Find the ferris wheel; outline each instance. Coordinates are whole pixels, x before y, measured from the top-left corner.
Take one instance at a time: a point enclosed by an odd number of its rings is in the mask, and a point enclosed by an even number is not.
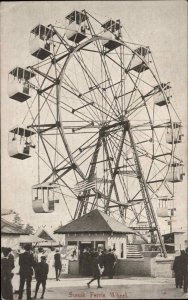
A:
[[[166,254],[159,227],[157,217],[167,217],[169,208],[174,209],[174,183],[183,181],[183,162],[176,154],[177,145],[182,141],[181,121],[174,110],[170,82],[161,82],[150,47],[122,40],[123,28],[120,21],[110,19],[102,23],[85,10],[81,11],[74,10],[64,18],[66,23],[65,27],[50,25],[46,26],[39,24],[30,31],[30,54],[36,58],[36,63],[25,68],[19,67],[14,68],[9,74],[9,88],[8,93],[10,98],[25,104],[26,109],[22,124],[17,125],[9,130],[9,141],[8,148],[9,156],[17,159],[24,160],[33,156],[38,157],[36,170],[38,180],[32,188],[32,196],[33,210],[37,213],[46,213],[53,212],[60,201],[64,201],[64,214],[69,213],[72,219],[78,218],[92,210],[97,208],[132,227],[144,238],[144,232],[150,232],[151,242],[160,244],[164,255]]]

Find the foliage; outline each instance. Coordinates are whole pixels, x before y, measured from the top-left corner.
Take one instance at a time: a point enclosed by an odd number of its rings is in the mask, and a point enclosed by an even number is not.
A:
[[[14,223],[20,227],[21,228],[25,230],[28,234],[32,234],[34,233],[34,229],[33,226],[27,223],[25,226],[23,223],[23,221],[18,213],[15,213],[14,219]]]
[[[32,225],[28,224],[26,224],[25,228],[24,228],[26,232],[26,233],[31,234],[35,233],[34,232],[34,229]]]
[[[14,223],[22,228],[23,228],[24,224],[23,226],[23,221],[18,213],[15,213],[14,219]]]

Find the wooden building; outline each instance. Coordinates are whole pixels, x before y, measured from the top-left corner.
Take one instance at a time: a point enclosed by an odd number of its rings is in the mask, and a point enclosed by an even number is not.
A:
[[[96,209],[87,214],[65,225],[58,228],[54,233],[57,234],[65,234],[65,247],[73,246],[77,247],[79,253],[78,258],[80,255],[85,249],[94,249],[101,248],[108,249],[110,248],[115,250],[118,259],[125,259],[127,254],[127,235],[136,233],[131,229],[104,213]],[[79,259],[76,261],[69,261],[69,273],[74,275],[79,274]]]
[[[61,244],[60,243],[59,241],[52,232],[48,229],[44,227],[39,227],[33,237],[33,239],[37,241],[37,246],[40,247],[46,248],[57,247]]]
[[[20,240],[21,236],[29,234],[23,229],[19,226],[13,223],[8,221],[3,218],[1,218],[1,246],[4,247],[9,247],[15,250],[19,249],[20,245]]]
[[[170,233],[164,234],[163,233],[163,237],[166,249],[168,253],[175,253],[176,251],[183,250],[186,248],[186,233],[181,231],[175,231]]]

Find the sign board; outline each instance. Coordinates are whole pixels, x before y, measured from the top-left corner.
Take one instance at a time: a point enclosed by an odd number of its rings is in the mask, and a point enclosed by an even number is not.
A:
[[[61,274],[68,274],[68,270],[69,262],[67,259],[63,259],[61,260],[62,264]]]
[[[67,246],[66,255],[66,259],[70,261],[77,261],[78,259],[78,246],[76,245],[69,245]]]

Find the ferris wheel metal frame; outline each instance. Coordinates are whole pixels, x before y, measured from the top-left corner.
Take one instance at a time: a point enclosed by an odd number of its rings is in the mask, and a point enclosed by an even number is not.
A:
[[[32,120],[26,130],[34,131],[38,136],[38,173],[40,158],[44,162],[40,149],[41,145],[45,155],[51,172],[41,180],[38,174],[38,184],[34,188],[37,192],[41,189],[49,194],[57,188],[56,184],[60,186],[60,191],[69,212],[68,206],[63,189],[69,190],[77,201],[74,210],[74,219],[98,207],[108,214],[117,214],[123,223],[127,223],[127,212],[131,211],[133,215],[130,224],[142,220],[143,214],[147,224],[141,227],[134,225],[130,226],[144,239],[143,230],[151,233],[151,243],[159,243],[164,257],[167,256],[152,200],[157,197],[160,201],[158,194],[162,187],[169,193],[169,200],[173,202],[174,192],[174,177],[169,181],[173,188],[170,188],[166,179],[171,168],[181,165],[181,160],[175,154],[176,145],[180,142],[177,138],[181,138],[181,132],[177,134],[172,118],[168,90],[170,85],[161,83],[153,57],[148,60],[142,54],[142,50],[152,57],[149,47],[128,42],[124,42],[121,38],[121,28],[120,21],[107,21],[104,26],[90,14],[84,10],[79,14],[75,13],[76,19],[80,18],[80,23],[87,22],[83,30],[78,29],[74,39],[66,39],[65,35],[61,34],[56,26],[50,25],[41,29],[50,35],[50,42],[53,48],[53,53],[42,52],[48,57],[42,59],[42,61],[26,68],[32,73],[38,75],[37,84],[29,82],[29,87],[37,92],[34,100],[30,99],[31,103],[27,105],[27,113],[23,121],[27,121],[28,112]],[[155,124],[155,104],[151,107],[151,98],[161,92],[165,108],[169,121]],[[91,134],[83,143],[73,147],[68,136],[68,129],[69,134],[76,137],[78,132],[84,135]],[[130,116],[143,110],[148,118],[147,122],[135,125]],[[121,173],[132,177],[137,186],[135,195],[129,197],[128,178],[125,182]],[[110,39],[96,32],[89,18],[101,25],[108,32],[113,35]],[[166,128],[170,128],[171,142],[167,145],[172,148],[165,153],[166,146],[161,144]],[[90,54],[95,63],[91,69],[86,64],[82,55],[84,51]],[[74,183],[79,191],[75,193],[75,188],[64,179],[69,173],[74,174]],[[42,119],[46,106],[50,112],[53,122],[44,122]],[[150,72],[150,78],[155,81],[151,85],[140,76],[145,70]],[[88,167],[82,168],[78,161],[89,151],[94,148],[93,152],[80,164],[84,164]],[[142,156],[151,162],[145,177]],[[79,40],[76,44],[75,40],[79,35],[82,40],[86,28],[89,33],[86,41]],[[135,57],[139,62],[142,70],[137,67],[130,68]],[[96,185],[98,172],[102,177],[100,187]],[[79,68],[83,70],[83,74],[77,79],[75,74]],[[83,82],[83,88],[88,88],[85,92],[79,90],[79,80]],[[151,144],[151,153],[143,147],[143,143]],[[154,173],[157,163],[165,164],[165,168],[159,167],[155,175]],[[58,136],[62,142],[63,150],[57,147]],[[125,66],[125,48],[130,58]],[[32,108],[34,101],[38,111],[33,115]],[[39,36],[40,26],[31,31]],[[77,105],[71,107],[70,94]],[[120,70],[119,81],[115,82],[117,70]],[[101,72],[100,76],[97,67],[97,61],[100,61]],[[14,134],[24,131],[17,127],[17,131],[13,130],[10,132]],[[127,148],[131,149],[132,157],[128,159]],[[150,130],[150,134],[143,139],[145,130]],[[113,64],[116,72],[109,68],[109,61]],[[146,94],[142,90],[146,85],[150,87]],[[47,140],[47,135],[55,136],[55,140]],[[101,81],[96,80],[92,71],[100,77]],[[125,91],[128,85],[134,88],[130,91]],[[100,171],[96,171],[99,164],[103,164]],[[59,163],[55,160],[57,156],[62,159]],[[52,151],[55,156],[53,163],[51,157]],[[135,132],[139,128],[140,132],[138,137]],[[71,23],[75,20],[70,13]],[[163,176],[161,180],[158,176],[161,172]],[[41,55],[39,50],[34,56]],[[48,207],[45,211],[41,210],[38,212],[48,212]],[[135,50],[132,46],[140,46]],[[64,51],[58,52],[62,46]],[[105,48],[105,42],[110,43]],[[154,70],[150,67],[153,62]],[[137,75],[130,72],[137,71]],[[182,126],[177,126],[179,131]],[[67,126],[67,122],[73,122]],[[149,178],[153,171],[153,177]],[[136,198],[139,194],[141,199]],[[150,110],[153,111],[152,118]],[[67,103],[61,100],[66,99]],[[116,91],[113,86],[117,86]],[[102,104],[98,102],[100,98]],[[72,71],[73,66],[76,70]],[[96,58],[97,54],[100,59]]]

